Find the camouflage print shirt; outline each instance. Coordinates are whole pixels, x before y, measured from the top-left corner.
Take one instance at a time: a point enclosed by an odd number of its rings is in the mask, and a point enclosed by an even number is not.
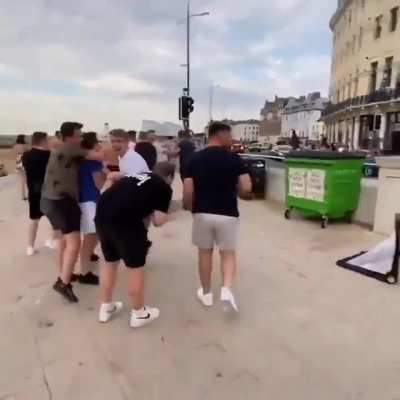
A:
[[[80,165],[85,159],[87,152],[79,147],[76,147],[65,143],[51,153],[47,168],[43,187],[42,196],[51,200],[59,200],[66,197],[71,197],[77,200],[79,196],[78,187],[78,174]]]

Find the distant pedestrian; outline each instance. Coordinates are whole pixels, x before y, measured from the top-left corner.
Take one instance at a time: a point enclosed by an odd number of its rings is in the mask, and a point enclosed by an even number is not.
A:
[[[300,140],[296,133],[296,132],[293,128],[290,142],[291,147],[292,145],[293,150],[295,150],[299,149],[300,145]]]
[[[25,201],[27,200],[26,189],[26,177],[22,161],[22,157],[25,151],[29,150],[29,147],[26,141],[26,135],[18,135],[15,143],[14,148],[16,163],[16,171],[20,185],[20,195],[22,200]]]
[[[213,294],[211,288],[212,263],[214,246],[218,247],[220,251],[223,279],[223,284],[220,297],[225,310],[232,309],[238,311],[238,306],[232,291],[232,287],[236,270],[236,253],[239,216],[237,196],[239,187],[239,195],[246,199],[251,198],[251,180],[248,172],[241,158],[228,150],[232,143],[232,134],[230,126],[223,123],[213,122],[209,129],[209,140],[208,147],[194,154],[186,167],[184,185],[184,201],[187,208],[192,209],[194,215],[193,224],[193,243],[199,250],[199,270],[201,286],[196,295],[204,306],[213,306]]]
[[[148,229],[144,221],[150,219],[155,226],[159,227],[167,222],[167,215],[172,195],[172,190],[169,185],[172,181],[174,172],[174,164],[167,163],[156,168],[159,174],[145,173],[127,176],[123,177],[103,193],[98,204],[96,218],[96,225],[100,240],[105,262],[101,268],[100,283],[100,308],[98,317],[100,322],[107,322],[122,309],[122,302],[113,302],[112,298],[117,276],[117,270],[121,260],[128,269],[128,290],[131,298],[132,308],[129,325],[133,328],[139,328],[158,318],[160,313],[159,309],[151,307],[145,305],[145,275],[144,268],[150,243],[147,236]]]
[[[178,152],[179,156],[180,174],[182,182],[185,178],[187,174],[187,166],[190,160],[196,149],[194,144],[192,140],[191,141],[191,136],[190,132],[186,130],[187,131],[180,131],[179,134]]]
[[[40,208],[41,195],[46,169],[50,155],[48,137],[47,133],[43,132],[34,132],[32,138],[32,149],[27,151],[22,156],[22,163],[26,175],[28,191],[29,213],[30,222],[28,240],[28,246],[26,252],[27,256],[32,256],[36,251],[35,246],[39,223],[39,222],[43,215]],[[54,234],[51,239],[47,240],[46,246],[50,248],[54,248]]]
[[[94,219],[95,218],[97,203],[100,197],[100,191],[106,180],[106,175],[103,171],[103,163],[96,160],[84,160],[79,169],[79,203],[81,211],[81,232],[83,236],[80,251],[80,273],[76,277],[80,284],[96,285],[100,282],[98,276],[93,273],[91,269],[91,262],[99,259],[94,253],[98,240]],[[83,134],[81,147],[88,151],[100,149],[99,143],[96,132],[88,132]]]
[[[126,131],[129,138],[129,149],[134,150],[136,150],[135,149],[137,142],[137,132],[135,130]]]
[[[157,163],[158,159],[157,149],[156,148],[152,143],[144,141],[138,142],[135,148],[135,151],[145,159],[147,163],[149,170],[152,171]]]
[[[87,151],[81,148],[81,132],[82,124],[74,122],[64,122],[60,128],[63,144],[51,153],[46,171],[42,194],[42,210],[49,219],[54,229],[61,232],[61,239],[58,248],[58,262],[61,274],[52,288],[72,303],[79,301],[73,290],[71,283],[73,273],[80,249],[81,241],[81,211],[79,205],[79,190],[78,179],[79,169],[85,159],[102,161],[104,157],[102,153],[96,150]]]

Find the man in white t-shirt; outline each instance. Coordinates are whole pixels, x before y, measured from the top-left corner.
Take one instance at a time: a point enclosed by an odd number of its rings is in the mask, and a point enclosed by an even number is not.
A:
[[[151,172],[144,158],[136,152],[129,146],[130,140],[128,133],[122,129],[115,129],[109,132],[110,140],[113,150],[119,154],[119,165],[120,173],[124,176],[139,174],[145,172]]]

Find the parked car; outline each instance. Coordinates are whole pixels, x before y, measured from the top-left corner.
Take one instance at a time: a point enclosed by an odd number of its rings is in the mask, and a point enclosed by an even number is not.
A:
[[[288,145],[275,145],[272,150],[282,154],[285,155],[286,155],[293,150],[292,146]]]
[[[243,144],[239,143],[233,143],[231,147],[231,150],[233,153],[240,154],[245,152],[245,148]]]

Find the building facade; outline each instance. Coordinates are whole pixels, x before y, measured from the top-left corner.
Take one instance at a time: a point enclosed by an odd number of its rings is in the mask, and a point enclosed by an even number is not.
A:
[[[333,33],[333,43],[330,90],[330,103],[323,113],[323,119],[327,127],[327,136],[329,141],[343,144],[351,148],[371,150],[400,155],[400,45],[399,0],[338,0],[338,7],[330,22],[330,26]]]
[[[276,141],[280,137],[282,133],[282,113],[290,98],[283,98],[275,96],[275,99],[272,101],[266,101],[264,106],[260,114],[260,140],[264,140],[265,142],[272,143]]]
[[[226,120],[221,121],[231,126],[233,139],[244,143],[248,143],[258,141],[260,133],[260,121],[251,119],[251,120],[240,121]]]
[[[291,137],[293,131],[295,131],[298,137],[313,141],[319,141],[321,138],[318,131],[316,131],[314,126],[320,119],[323,111],[327,105],[329,99],[322,98],[319,92],[315,92],[299,98],[290,98],[286,106],[282,112],[282,137]]]

